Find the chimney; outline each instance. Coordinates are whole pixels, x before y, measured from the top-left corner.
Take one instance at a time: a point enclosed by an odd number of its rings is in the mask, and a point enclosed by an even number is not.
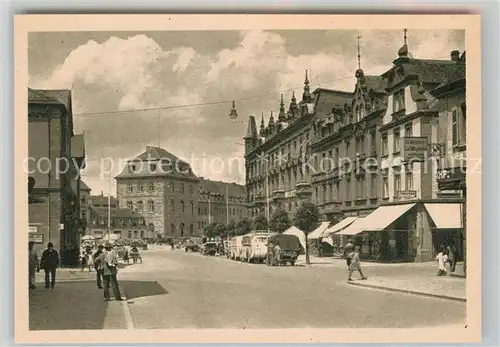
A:
[[[451,60],[454,62],[458,62],[459,61],[460,53],[458,50],[453,50],[450,55],[451,56]]]

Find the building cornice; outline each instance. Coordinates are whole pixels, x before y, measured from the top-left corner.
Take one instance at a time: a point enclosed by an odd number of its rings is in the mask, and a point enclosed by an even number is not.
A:
[[[418,110],[411,114],[402,117],[396,120],[392,120],[392,121],[380,127],[380,132],[383,132],[388,130],[399,125],[404,124],[412,120],[423,117],[433,117],[437,116],[439,112],[436,110],[432,110],[427,109],[423,110]]]

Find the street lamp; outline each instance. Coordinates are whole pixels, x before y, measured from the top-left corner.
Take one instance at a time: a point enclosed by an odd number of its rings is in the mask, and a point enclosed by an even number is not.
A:
[[[235,102],[233,99],[232,104],[232,108],[229,114],[230,119],[234,122],[238,116],[238,114],[235,107]]]

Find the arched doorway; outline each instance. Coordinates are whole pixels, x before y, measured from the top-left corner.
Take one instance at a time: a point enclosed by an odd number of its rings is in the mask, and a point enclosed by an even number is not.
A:
[[[146,236],[149,237],[150,234],[152,238],[154,234],[155,228],[153,223],[149,223],[148,226],[148,232]]]

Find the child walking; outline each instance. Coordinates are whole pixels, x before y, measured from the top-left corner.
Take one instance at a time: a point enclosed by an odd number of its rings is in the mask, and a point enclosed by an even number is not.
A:
[[[364,275],[361,268],[359,255],[360,247],[356,246],[354,250],[350,253],[349,254],[350,261],[349,270],[349,274],[348,281],[352,281],[352,274],[354,271],[358,271],[360,273],[362,281],[368,279]]]

